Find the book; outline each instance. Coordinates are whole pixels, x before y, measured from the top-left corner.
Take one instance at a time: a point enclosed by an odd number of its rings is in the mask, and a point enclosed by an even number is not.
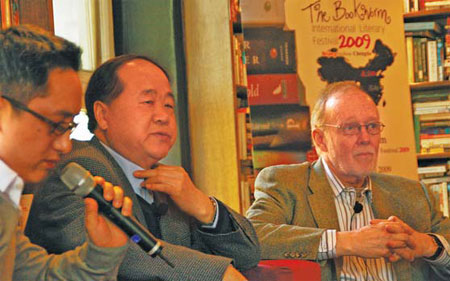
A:
[[[440,177],[432,178],[422,179],[421,181],[426,185],[434,184],[439,183],[446,182],[450,182],[450,176],[443,176],[445,177]]]
[[[256,74],[247,76],[248,94],[248,101],[249,105],[278,104],[299,104],[300,100],[299,95],[300,95],[298,86],[299,80],[297,74]]]
[[[420,120],[418,115],[413,115],[414,132],[415,144],[416,153],[419,153],[421,148],[420,145],[420,133],[421,127]]]
[[[429,30],[433,31],[437,33],[442,33],[442,28],[439,24],[434,21],[424,21],[420,22],[409,22],[404,24],[404,28],[406,32],[413,31],[418,31]]]
[[[420,56],[423,74],[423,80],[421,81],[428,81],[429,77],[429,74],[427,60],[427,43],[428,39],[426,38],[420,38]]]
[[[414,58],[413,41],[413,37],[409,36],[408,36],[406,37],[405,38],[406,47],[407,57],[408,77],[409,83],[414,83]]]
[[[422,61],[421,56],[422,58],[421,45],[421,38],[413,38],[413,54],[414,64],[413,62],[414,68],[414,81],[417,82],[423,82],[424,80],[424,75]]]
[[[443,146],[441,147],[446,147],[450,146],[450,137],[445,137],[447,138],[436,138],[420,139],[420,143],[422,148],[437,147]]]
[[[420,139],[433,139],[446,138],[450,138],[450,134],[422,134],[424,133],[420,134]]]
[[[444,43],[442,38],[437,38],[436,42],[437,42],[436,46],[437,58],[438,78],[438,81],[443,81],[444,79],[444,58],[445,60],[444,51]]]
[[[282,28],[272,27],[254,27],[248,28],[244,27],[244,42],[245,60],[247,67],[247,74],[287,73],[296,73],[297,69],[295,47],[295,32],[283,30]]]
[[[428,77],[428,81],[433,82],[438,81],[438,75],[437,54],[437,41],[435,40],[428,40],[427,43],[427,61]]]
[[[430,108],[437,107],[450,107],[450,100],[442,100],[444,101],[439,101],[421,102],[417,102],[413,104],[413,108],[416,109]]]
[[[421,122],[426,121],[431,121],[446,120],[450,120],[450,113],[436,113],[434,114],[424,114],[419,117]]]
[[[435,107],[421,108],[414,110],[414,114],[417,115],[437,114],[440,113],[449,113],[450,111],[450,107],[445,106],[441,106],[439,107]]]
[[[414,103],[423,102],[440,101],[445,100],[449,100],[450,94],[450,90],[445,88],[441,88],[443,89],[437,89],[417,90],[413,90],[411,93],[411,98]]]
[[[435,127],[427,128],[422,128],[420,131],[421,134],[434,135],[446,134],[450,134],[450,126],[443,127],[439,127],[433,126]]]
[[[445,127],[450,127],[450,120],[438,120],[434,121],[428,121],[420,122],[420,126],[421,130],[425,130],[428,128]]]
[[[442,0],[438,1],[425,1],[424,6],[425,10],[429,10],[440,9],[449,8],[450,6],[450,1],[446,0]]]
[[[432,39],[436,39],[439,35],[434,32],[435,31],[429,30],[419,30],[417,31],[405,31],[405,36],[408,37],[422,37]]]
[[[435,200],[439,205],[440,209],[444,216],[449,217],[449,205],[448,190],[448,186],[447,182],[441,182],[443,183],[438,183],[429,185],[429,189],[433,195],[435,199]]]
[[[306,160],[306,152],[311,149],[311,142],[309,118],[309,107],[296,104],[272,104],[270,105],[256,105],[250,106],[250,116],[252,121],[251,132],[252,130],[253,150],[252,156],[254,169],[260,169],[272,165],[281,164],[300,163]]]
[[[432,166],[418,167],[418,174],[422,174],[439,173],[444,173],[448,170],[447,169],[446,165],[434,165]]]

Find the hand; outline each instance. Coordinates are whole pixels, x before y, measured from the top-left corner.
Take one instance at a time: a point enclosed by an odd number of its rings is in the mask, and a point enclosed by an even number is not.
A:
[[[208,196],[195,187],[186,171],[182,167],[163,165],[159,165],[156,169],[135,171],[133,175],[138,178],[145,179],[141,185],[149,190],[166,193],[182,211],[195,218],[200,222],[204,224],[212,223],[215,215],[215,209]]]
[[[237,270],[231,265],[229,265],[224,274],[223,281],[247,281],[247,279]]]
[[[338,257],[352,255],[367,258],[375,258],[382,257],[389,258],[393,253],[393,249],[398,249],[407,247],[407,243],[410,235],[399,230],[403,227],[399,223],[393,222],[386,222],[382,223],[365,226],[357,230],[345,232],[337,232],[336,253]],[[387,230],[388,227],[398,230],[396,232],[392,233]]]
[[[397,217],[392,216],[386,221],[398,223],[402,228],[392,228],[387,225],[386,230],[390,233],[398,233],[402,231],[408,234],[408,239],[406,248],[393,249],[393,252],[400,258],[402,258],[411,262],[416,258],[429,257],[433,255],[437,249],[437,246],[434,241],[432,237],[424,233],[421,233],[416,231]],[[374,220],[370,223],[375,224],[382,223],[382,220]]]
[[[114,224],[102,216],[99,216],[98,211],[98,204],[93,198],[85,198],[85,225],[90,239],[96,246],[103,247],[119,247],[125,245],[129,239],[127,235]],[[131,216],[132,212],[132,200],[128,197],[124,197],[122,188],[114,186],[100,177],[94,177],[97,184],[101,185],[103,188],[103,192],[104,198],[108,201],[113,201],[113,206],[116,208],[122,208],[121,213],[126,216]]]

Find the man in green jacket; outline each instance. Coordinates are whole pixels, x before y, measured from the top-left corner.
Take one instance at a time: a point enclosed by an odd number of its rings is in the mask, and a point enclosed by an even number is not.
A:
[[[450,280],[450,258],[448,242],[450,238],[450,221],[442,215],[428,190],[418,182],[396,176],[373,173],[376,166],[380,141],[380,134],[384,126],[381,122],[377,108],[372,99],[353,82],[341,82],[328,85],[314,108],[311,119],[312,137],[320,158],[317,162],[292,165],[283,165],[266,168],[259,173],[255,183],[255,201],[246,214],[254,225],[262,244],[262,259],[279,259],[286,258],[310,260],[320,262],[322,269],[322,280]]]

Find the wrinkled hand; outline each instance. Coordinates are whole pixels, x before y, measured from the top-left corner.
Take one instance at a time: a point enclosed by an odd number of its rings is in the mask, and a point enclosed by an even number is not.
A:
[[[365,226],[357,230],[345,232],[337,232],[336,253],[338,257],[352,255],[367,258],[375,258],[382,257],[389,258],[392,254],[393,249],[405,248],[409,238],[408,234],[404,232],[402,227],[399,223],[386,221],[386,222]],[[389,228],[396,231],[391,232],[387,230]]]
[[[392,222],[399,224],[402,227],[398,228],[391,228],[387,223],[386,230],[390,233],[397,234],[402,232],[408,234],[407,247],[401,248],[392,248],[393,256],[388,259],[395,261],[401,258],[412,262],[415,258],[428,257],[432,256],[436,252],[437,248],[433,239],[429,235],[415,231],[415,230],[398,218],[394,216],[390,216],[387,220],[372,220],[371,223],[372,225],[381,224]]]
[[[225,272],[222,280],[225,281],[247,281],[247,279],[237,270],[231,265],[229,265]]]
[[[149,190],[166,193],[176,203],[179,208],[187,214],[196,218],[200,222],[204,224],[212,223],[215,213],[215,209],[208,196],[195,187],[186,171],[182,167],[163,165],[159,165],[157,168],[148,170],[142,170],[133,172],[135,177],[145,179],[141,185]]]
[[[102,216],[98,212],[98,204],[93,198],[85,198],[85,225],[90,239],[96,246],[103,247],[119,247],[125,245],[129,239],[127,235],[114,224]],[[115,208],[122,208],[121,213],[126,216],[131,216],[132,212],[132,200],[128,197],[124,197],[122,188],[114,186],[100,177],[94,177],[96,182],[103,187],[103,196],[108,201],[112,201]]]

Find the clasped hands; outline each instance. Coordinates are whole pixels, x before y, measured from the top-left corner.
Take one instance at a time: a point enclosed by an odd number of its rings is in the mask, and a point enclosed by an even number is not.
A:
[[[416,258],[428,257],[432,256],[437,249],[437,246],[432,237],[424,233],[421,233],[416,231],[397,217],[392,216],[387,219],[373,219],[370,224],[354,231],[342,232],[338,232],[337,237],[336,252],[338,256],[353,255],[366,258],[374,258],[383,257],[392,263],[402,259],[412,262]]]

